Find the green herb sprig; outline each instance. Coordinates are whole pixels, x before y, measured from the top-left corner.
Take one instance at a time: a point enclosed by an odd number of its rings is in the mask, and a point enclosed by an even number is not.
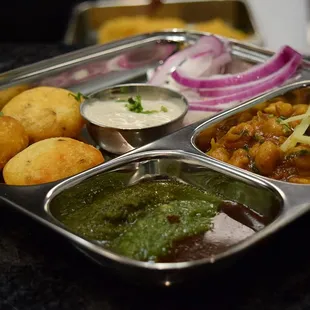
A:
[[[0,111],[0,117],[5,115],[3,113],[3,112]]]
[[[277,118],[276,121],[277,123],[281,124],[285,133],[289,133],[294,130],[288,125],[282,122],[282,121],[286,119],[286,117],[281,116]]]
[[[168,110],[165,106],[161,106],[161,108],[158,112],[158,110],[144,110],[142,103],[141,96],[139,95],[138,94],[135,98],[131,97],[128,99],[128,103],[124,106],[127,107],[129,111],[137,113],[148,114],[150,114],[162,112],[167,112]]]
[[[75,94],[73,93],[69,93],[68,96],[71,96],[79,102],[84,99],[89,99],[89,97],[85,95],[80,92],[79,92]]]
[[[304,149],[297,151],[287,155],[286,157],[285,155],[285,158],[286,160],[293,159],[293,158],[305,156],[310,155],[310,150]]]

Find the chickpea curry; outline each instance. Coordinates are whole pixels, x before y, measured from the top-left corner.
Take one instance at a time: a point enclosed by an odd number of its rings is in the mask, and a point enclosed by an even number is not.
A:
[[[233,116],[200,133],[196,141],[198,147],[208,155],[214,158],[227,163],[273,179],[295,183],[306,184],[310,184],[310,135],[310,129],[308,129],[310,122],[310,108],[308,104],[300,103],[305,101],[305,96],[301,94],[296,93],[294,99],[289,101],[287,97],[280,97],[275,100],[269,101],[243,112]]]

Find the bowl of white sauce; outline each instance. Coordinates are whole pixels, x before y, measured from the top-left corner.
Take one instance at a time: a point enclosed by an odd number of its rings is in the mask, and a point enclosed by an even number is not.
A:
[[[101,148],[113,154],[122,154],[152,142],[173,132],[179,129],[183,126],[183,121],[188,109],[188,103],[184,96],[172,90],[166,88],[142,84],[124,84],[105,89],[90,95],[81,105],[80,111],[86,122],[87,129],[90,135]]]

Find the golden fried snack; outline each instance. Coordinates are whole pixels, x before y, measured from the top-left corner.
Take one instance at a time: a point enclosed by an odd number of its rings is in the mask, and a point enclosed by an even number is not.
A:
[[[6,104],[2,111],[6,115],[11,116],[20,121],[28,134],[30,143],[36,142],[42,140],[53,137],[76,137],[79,133],[84,124],[84,122],[79,110],[80,106],[80,100],[76,99],[69,91],[64,89],[51,87],[37,87],[23,92],[12,99]]]
[[[177,18],[151,18],[144,16],[133,16],[131,17],[120,17],[109,20],[101,25],[98,30],[98,43],[102,43],[101,44],[116,40],[124,39],[124,38],[144,33],[158,31],[166,29],[175,28],[185,28],[185,23],[181,19]]]
[[[14,97],[21,93],[29,88],[29,86],[27,85],[16,85],[18,86],[13,86],[7,89],[0,90],[0,110]]]
[[[28,137],[24,128],[18,121],[11,117],[7,116],[0,116],[0,170],[2,170],[5,165],[11,158],[24,149],[28,146]]]
[[[52,138],[40,141],[33,144],[12,158],[6,165],[3,170],[3,177],[6,184],[13,185],[29,185],[40,184],[54,181],[74,175],[104,162],[104,159],[100,151],[88,144],[69,138],[60,137],[62,138]]]
[[[244,40],[248,38],[248,35],[241,31],[227,25],[223,20],[219,18],[216,18],[206,22],[199,23],[194,26],[194,29],[200,31],[204,32],[208,32],[225,37],[226,37],[238,40]]]

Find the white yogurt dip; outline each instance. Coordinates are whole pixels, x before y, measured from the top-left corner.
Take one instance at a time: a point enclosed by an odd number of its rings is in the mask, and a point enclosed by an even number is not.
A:
[[[155,110],[160,112],[157,112],[148,114],[132,112],[126,106],[127,102],[119,102],[113,99],[104,101],[98,100],[90,102],[84,108],[84,116],[90,121],[103,126],[124,129],[139,129],[157,126],[171,121],[177,118],[183,114],[187,106],[179,101],[181,100],[149,100],[141,98],[142,107],[144,111],[150,111]],[[165,112],[160,109],[164,107]]]

